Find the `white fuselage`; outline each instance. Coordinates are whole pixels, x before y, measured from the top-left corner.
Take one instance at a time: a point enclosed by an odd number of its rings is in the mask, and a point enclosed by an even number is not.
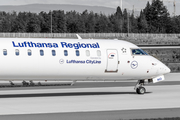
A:
[[[169,68],[162,63],[158,60],[148,55],[133,54],[131,49],[141,49],[135,45],[131,43],[119,40],[97,40],[85,39],[81,40],[73,39],[42,39],[20,38],[0,38],[0,80],[64,80],[89,80],[101,80],[105,81],[116,80],[131,80],[150,79],[170,72]]]

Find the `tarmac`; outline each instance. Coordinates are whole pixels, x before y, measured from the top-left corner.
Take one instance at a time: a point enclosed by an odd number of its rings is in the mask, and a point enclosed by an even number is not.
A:
[[[52,87],[31,87],[23,88],[25,87],[17,88],[0,88],[0,117],[2,120],[5,119],[21,120],[22,119],[40,119],[47,120],[52,119],[83,120],[97,119],[99,120],[130,119],[135,119],[142,118],[140,119],[151,118],[178,117],[180,117],[180,93],[179,95],[180,87],[180,73],[173,73],[165,76],[166,80],[165,82],[160,82],[163,84],[152,84],[149,86],[145,86],[147,90],[147,93],[143,95],[139,95],[135,93],[133,84],[131,84],[136,82],[118,82],[119,85],[121,83],[125,85],[122,87],[112,86],[117,83],[114,82],[107,86],[108,82],[104,82],[102,86],[90,87],[79,87],[82,85],[88,86],[88,82],[82,83],[84,84],[77,83],[78,85],[62,87],[58,88],[58,86]],[[99,84],[102,82],[97,82]]]

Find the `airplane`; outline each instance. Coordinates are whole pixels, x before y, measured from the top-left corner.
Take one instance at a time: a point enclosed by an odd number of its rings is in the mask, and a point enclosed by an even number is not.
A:
[[[145,84],[153,82],[154,83],[159,82],[165,80],[164,75],[170,73],[170,69],[165,65],[161,62],[155,58],[149,55],[139,47],[131,43],[126,41],[121,40],[89,39],[81,39],[81,37],[77,35],[78,39],[61,39],[39,38],[0,38],[0,49],[1,53],[0,56],[1,60],[0,65],[0,81],[23,81],[23,83],[37,81],[74,81],[72,82],[81,81],[111,81],[138,80],[134,88],[137,94],[143,94],[147,91],[144,87]]]

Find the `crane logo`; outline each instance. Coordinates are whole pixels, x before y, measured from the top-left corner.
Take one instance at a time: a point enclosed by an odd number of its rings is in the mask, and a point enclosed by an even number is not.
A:
[[[132,69],[136,69],[138,66],[138,62],[136,61],[132,61],[131,66]]]
[[[61,64],[65,63],[64,62],[64,59],[60,59],[59,62]]]

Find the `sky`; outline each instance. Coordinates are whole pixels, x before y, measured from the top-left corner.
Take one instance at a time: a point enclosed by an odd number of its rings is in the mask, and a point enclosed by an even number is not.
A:
[[[42,4],[72,4],[81,5],[98,6],[104,6],[106,7],[117,8],[117,6],[120,6],[120,0],[0,0],[0,5],[20,5],[33,4],[37,3]],[[142,9],[146,7],[147,1],[152,1],[150,0],[122,0],[123,2],[123,8],[126,8],[130,10],[133,10],[133,6],[134,6],[134,10],[140,11]],[[164,2],[164,4],[168,9],[170,13],[170,14],[174,11],[173,8],[173,4],[174,0],[163,0]],[[180,6],[177,6],[180,5],[180,0],[175,0],[177,5],[176,7],[176,12],[180,11],[180,9],[178,9]]]

